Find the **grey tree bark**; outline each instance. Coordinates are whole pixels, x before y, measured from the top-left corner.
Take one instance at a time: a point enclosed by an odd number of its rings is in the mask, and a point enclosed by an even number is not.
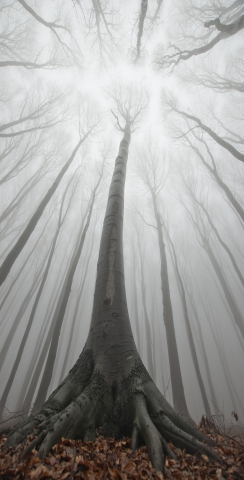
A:
[[[148,6],[148,0],[141,0],[141,6],[139,18],[138,23],[138,30],[137,39],[136,50],[136,54],[134,62],[135,63],[137,62],[141,55],[141,45],[143,33],[144,25],[145,20]]]
[[[123,260],[123,242],[122,237],[123,227],[124,191],[127,159],[133,121],[138,117],[138,110],[133,116],[130,109],[124,103],[118,101],[126,126],[122,128],[118,119],[118,124],[123,133],[110,188],[100,247],[92,317],[88,338],[82,353],[67,377],[43,405],[37,414],[15,428],[8,438],[7,445],[19,442],[36,426],[35,433],[37,437],[27,448],[24,454],[41,444],[38,453],[39,458],[45,457],[52,446],[63,436],[70,438],[81,438],[85,441],[94,440],[96,427],[104,435],[119,437],[126,435],[132,436],[132,447],[137,448],[140,438],[146,443],[153,466],[158,470],[163,470],[163,450],[169,456],[175,456],[165,441],[173,441],[178,447],[185,448],[192,453],[203,452],[211,458],[219,459],[219,455],[201,441],[212,442],[172,408],[161,394],[147,372],[141,361],[134,342],[129,319],[125,291]]]

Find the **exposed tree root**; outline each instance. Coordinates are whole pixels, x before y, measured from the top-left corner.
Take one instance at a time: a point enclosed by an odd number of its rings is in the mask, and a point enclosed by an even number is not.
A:
[[[100,370],[94,368],[92,350],[86,350],[80,357],[76,364],[63,382],[50,397],[35,416],[31,416],[24,422],[18,424],[8,437],[7,446],[22,442],[28,434],[33,433],[37,436],[22,454],[25,455],[33,448],[39,447],[38,455],[41,459],[45,457],[53,446],[63,437],[71,439],[81,439],[85,441],[94,441],[97,427],[102,435],[119,438],[125,435],[132,436],[132,448],[136,449],[142,442],[146,444],[153,467],[158,470],[163,471],[164,455],[175,459],[174,454],[166,442],[171,442],[179,448],[185,448],[190,454],[206,454],[210,459],[221,461],[219,455],[202,441],[212,444],[209,438],[196,429],[172,408],[158,390],[140,360],[138,359],[130,374],[118,384],[108,385]]]

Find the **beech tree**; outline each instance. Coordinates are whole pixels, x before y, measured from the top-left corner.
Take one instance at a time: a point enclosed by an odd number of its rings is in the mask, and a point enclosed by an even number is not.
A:
[[[63,177],[74,159],[76,154],[80,147],[90,134],[94,131],[98,124],[99,120],[97,116],[93,115],[89,121],[86,117],[84,122],[88,122],[88,126],[86,130],[81,132],[82,136],[81,136],[72,153],[64,165],[55,179],[51,187],[48,191],[32,216],[28,224],[14,246],[5,259],[0,268],[0,285],[4,282],[16,259],[24,247],[26,243],[31,235],[41,216],[48,203],[52,197],[59,185]],[[89,112],[86,114],[89,115]]]
[[[163,451],[172,458],[176,457],[166,442],[172,440],[179,446],[196,453],[199,449],[211,458],[218,458],[218,454],[201,441],[212,442],[172,408],[159,391],[147,372],[141,361],[135,345],[130,325],[127,307],[123,271],[123,246],[122,242],[123,204],[126,166],[131,135],[146,104],[142,93],[136,99],[132,94],[127,98],[123,98],[120,93],[115,99],[117,109],[113,112],[117,127],[123,134],[110,188],[101,241],[92,317],[89,335],[82,353],[67,377],[44,404],[35,416],[30,416],[26,422],[15,427],[8,439],[8,445],[21,441],[36,426],[37,438],[30,444],[25,453],[34,447],[40,445],[38,454],[41,459],[64,434],[70,438],[82,437],[86,441],[95,439],[95,429],[99,428],[101,433],[116,436],[127,434],[132,435],[132,447],[137,448],[140,436],[146,443],[153,466],[159,470],[163,470]]]
[[[143,266],[143,254],[140,235],[140,231],[137,225],[135,226],[137,241],[137,249],[139,253],[139,262],[138,269],[140,272],[139,276],[140,280],[141,294],[145,324],[146,339],[147,359],[148,367],[148,371],[150,375],[154,380],[155,377],[155,365],[153,361],[153,356],[152,351],[154,351],[154,345],[153,345],[151,329],[149,320],[147,304],[146,303],[146,289],[145,276]],[[135,319],[137,327],[137,335],[139,339],[140,339],[137,305],[135,305]],[[135,299],[137,302],[137,295],[135,286],[134,284]]]
[[[211,412],[210,407],[205,388],[200,369],[196,350],[192,332],[188,311],[185,291],[184,284],[182,280],[178,265],[177,257],[173,243],[169,235],[168,231],[166,231],[172,251],[173,255],[173,264],[174,268],[181,299],[186,327],[189,344],[196,374],[204,405],[207,417],[210,418],[211,416]]]
[[[163,188],[167,177],[166,168],[159,154],[158,150],[149,143],[146,147],[144,153],[142,150],[138,155],[139,158],[137,171],[139,176],[149,191],[151,198],[152,206],[156,225],[154,227],[157,232],[159,252],[160,252],[160,262],[161,284],[164,324],[165,322],[168,349],[172,388],[173,400],[175,409],[187,417],[189,416],[184,390],[179,357],[176,339],[173,313],[170,290],[168,271],[168,265],[165,246],[164,236],[162,228],[163,224],[163,220],[159,205],[159,195]]]
[[[164,455],[175,458],[167,442],[194,454],[206,454],[210,460],[221,460],[210,447],[210,442],[194,424],[205,411],[199,398],[201,389],[207,416],[211,417],[212,401],[215,414],[222,410],[228,420],[233,408],[242,420],[241,397],[244,390],[238,363],[243,353],[243,236],[244,228],[242,103],[243,63],[239,41],[243,35],[243,1],[237,0],[230,5],[212,0],[203,5],[199,0],[149,0],[126,1],[106,0],[37,2],[33,0],[4,0],[1,6],[1,50],[0,175],[2,208],[0,214],[1,261],[0,276],[1,343],[0,362],[3,421],[9,411],[24,408],[25,420],[16,425],[9,425],[8,446],[24,441],[29,434],[36,436],[23,455],[35,447],[42,459],[62,437],[93,441],[98,434],[117,437],[131,436],[133,449],[145,442],[154,467],[163,471]],[[131,154],[128,166],[128,178],[125,182],[128,155],[136,142],[141,146],[150,129],[159,157],[153,152],[152,172],[147,179],[148,188],[143,188],[133,166],[136,157]],[[98,201],[94,163],[102,163],[99,153],[108,142],[116,158],[114,172],[108,153]],[[150,212],[154,220],[146,218],[151,226],[134,233],[133,196],[138,194],[142,214]],[[91,119],[84,113],[77,118],[77,99],[93,98],[102,116]],[[171,82],[178,101],[168,106],[168,117],[162,118],[161,88],[169,93]],[[66,217],[66,204],[59,204],[73,174],[78,186]],[[179,173],[180,165],[187,171],[193,169],[194,186],[192,197]],[[183,78],[187,67],[196,64],[195,75],[201,70],[203,83]],[[166,49],[159,51],[158,65],[153,61],[160,34]],[[170,168],[166,183],[159,164],[164,162],[162,151]],[[162,68],[165,57],[172,75],[170,82]],[[170,217],[170,242],[163,222]],[[125,209],[125,255],[123,259],[123,227]],[[128,79],[138,82],[131,90],[127,89]],[[90,155],[84,159],[83,145],[87,146]],[[167,357],[167,339],[169,343],[171,366]],[[83,163],[82,179],[76,169]],[[146,156],[145,165],[150,168],[150,156]],[[172,125],[173,141],[167,134]],[[175,200],[180,190],[182,201]]]
[[[28,323],[25,330],[14,364],[6,386],[2,395],[0,403],[0,414],[1,416],[10,390],[16,373],[24,350],[29,333],[33,323],[34,318],[38,305],[45,283],[49,272],[55,249],[59,234],[64,222],[67,215],[70,204],[72,197],[72,195],[70,199],[68,205],[63,214],[64,207],[64,203],[67,192],[71,182],[73,178],[67,184],[61,203],[57,226],[49,254],[46,266],[43,275],[31,312]]]
[[[207,254],[215,272],[223,289],[227,302],[229,306],[230,310],[243,338],[244,338],[244,318],[234,298],[230,288],[226,280],[222,270],[212,248],[210,244],[209,237],[206,231],[205,225],[200,215],[198,210],[196,208],[196,219],[187,207],[186,207],[192,222],[196,229],[196,231],[199,235],[200,239],[203,248]]]
[[[56,355],[60,332],[62,325],[68,301],[75,272],[78,265],[84,243],[89,226],[97,193],[103,174],[103,166],[102,166],[98,179],[91,193],[91,197],[86,210],[77,241],[67,274],[59,297],[54,315],[55,319],[55,325],[49,350],[48,356],[40,386],[38,392],[36,400],[37,407],[44,402],[46,397],[48,388],[51,380]]]

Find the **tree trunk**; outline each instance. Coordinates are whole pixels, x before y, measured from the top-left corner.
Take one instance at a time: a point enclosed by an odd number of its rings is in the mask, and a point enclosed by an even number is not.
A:
[[[33,174],[31,178],[27,181],[3,212],[0,217],[0,223],[2,223],[11,213],[11,212],[17,208],[17,212],[23,202],[26,198],[29,193],[37,184],[41,179],[40,175],[40,171],[37,171],[37,172]],[[45,173],[44,171],[43,175],[43,177]]]
[[[218,262],[209,244],[206,240],[206,237],[205,240],[205,249],[208,255],[213,267],[222,287],[227,301],[235,322],[239,328],[241,334],[244,339],[244,319],[235,301],[228,285],[222,272]]]
[[[79,289],[77,298],[74,312],[70,331],[69,334],[69,338],[66,350],[65,359],[64,357],[63,366],[60,375],[59,379],[59,383],[61,383],[63,379],[66,366],[67,366],[67,362],[70,351],[75,326],[78,312],[83,292],[85,281],[87,276],[88,268],[93,250],[94,238],[94,230],[93,233],[91,247],[86,263],[81,284]]]
[[[122,236],[124,200],[124,190],[128,149],[130,141],[130,131],[127,124],[120,147],[110,188],[100,247],[92,317],[88,338],[82,353],[74,366],[65,379],[44,404],[38,413],[16,426],[8,438],[7,446],[21,441],[36,426],[35,448],[41,444],[38,455],[42,459],[54,444],[63,436],[70,438],[81,438],[85,441],[94,440],[96,428],[104,435],[119,437],[132,434],[132,448],[138,447],[140,438],[146,443],[153,466],[158,470],[163,470],[163,452],[172,457],[176,457],[161,436],[167,441],[171,441],[180,448],[185,448],[192,453],[200,452],[219,460],[218,454],[201,442],[204,438],[208,443],[212,442],[175,411],[162,396],[147,372],[141,361],[135,345],[130,324],[126,300],[124,277]],[[30,443],[24,454],[33,449],[33,442]]]
[[[213,164],[212,168],[205,160],[203,156],[198,149],[198,148],[193,145],[188,139],[189,142],[195,152],[197,153],[203,164],[211,174],[220,188],[222,189],[237,213],[238,213],[243,222],[244,222],[244,210],[240,204],[236,199],[233,194],[229,188],[223,181],[219,175],[219,174],[216,167],[214,159],[212,154],[206,143],[207,142],[202,141],[205,145]]]
[[[213,405],[215,415],[219,415],[221,413],[220,412],[212,380],[209,365],[208,358],[205,347],[203,339],[202,329],[195,303],[193,299],[193,297],[188,291],[188,296],[189,296],[192,307],[193,313],[194,313],[194,317],[197,323],[199,331],[200,341],[201,346],[203,354],[204,363],[208,380],[210,390],[211,398]]]
[[[237,412],[238,410],[235,399],[234,394],[238,400],[238,401],[243,414],[244,413],[244,409],[243,408],[242,403],[238,395],[231,376],[225,357],[222,350],[221,349],[220,344],[214,331],[211,318],[209,318],[209,315],[206,308],[204,304],[202,303],[211,332],[218,352],[220,361],[222,366],[224,375],[227,385],[230,396],[232,401],[233,407]]]
[[[15,277],[12,283],[4,296],[2,301],[0,305],[0,310],[1,310],[11,291],[18,279],[25,267],[28,262],[28,261],[39,242],[40,240],[43,236],[47,225],[50,219],[49,217],[41,233],[38,238],[33,247],[29,253]]]
[[[184,285],[179,270],[178,263],[173,243],[169,236],[167,231],[167,235],[172,249],[173,255],[172,261],[179,290],[183,311],[185,322],[188,340],[192,357],[193,363],[195,370],[199,386],[201,393],[204,406],[207,417],[210,418],[211,416],[211,412],[205,388],[200,370],[198,359],[195,346],[191,327],[189,318],[187,305]]]
[[[209,214],[202,202],[198,201],[196,197],[194,195],[194,200],[200,207],[204,212],[208,220],[208,221],[218,240],[226,252],[230,259],[235,271],[241,282],[243,287],[244,287],[244,278],[231,251],[230,249],[225,242],[224,242],[219,234],[217,229],[213,223]]]
[[[3,405],[5,405],[7,398],[11,388],[24,351],[25,346],[34,320],[34,318],[42,293],[50,268],[55,250],[59,234],[63,223],[62,214],[63,206],[65,198],[70,181],[64,193],[60,209],[57,228],[53,239],[47,262],[45,270],[35,299],[25,331],[21,342],[18,350],[16,358],[2,396],[0,406],[0,417],[2,414]]]
[[[143,33],[144,25],[145,20],[148,6],[148,0],[141,0],[141,8],[140,12],[137,38],[136,51],[136,56],[134,62],[135,64],[140,57],[141,53],[141,45]]]
[[[133,301],[135,320],[135,327],[136,331],[137,341],[138,346],[137,347],[140,354],[141,345],[140,326],[139,322],[138,305],[137,289],[136,276],[136,268],[135,253],[135,249],[133,244]]]
[[[55,192],[59,185],[64,175],[73,161],[78,150],[89,134],[90,130],[78,143],[72,153],[70,157],[64,166],[61,170],[50,188],[37,208],[31,219],[15,245],[9,253],[0,268],[0,286],[4,282],[15,261],[27,242],[39,220],[45,208]]]
[[[93,190],[91,199],[89,207],[87,214],[87,220],[81,236],[79,244],[77,250],[73,259],[72,260],[71,266],[68,272],[67,280],[65,283],[65,289],[63,297],[59,307],[57,318],[47,359],[42,379],[35,402],[35,406],[33,410],[33,414],[37,411],[38,407],[44,403],[47,395],[48,388],[50,384],[52,376],[58,345],[59,338],[62,325],[69,297],[71,290],[73,280],[79,260],[89,226],[92,213],[97,190],[99,186],[102,176],[102,172],[96,185]]]
[[[143,267],[142,254],[141,249],[139,244],[138,244],[140,263],[141,279],[140,284],[141,282],[141,291],[143,308],[145,319],[146,341],[147,357],[148,365],[148,369],[149,373],[153,379],[155,379],[152,352],[153,347],[151,331],[148,315],[147,307],[146,302],[146,287],[144,277]]]
[[[70,267],[70,262],[73,255],[76,247],[74,247],[74,250],[70,256],[66,270],[64,273],[65,280],[58,289],[57,294],[52,293],[52,295],[55,299],[49,313],[46,313],[47,319],[47,326],[49,325],[49,328],[44,344],[42,347],[41,353],[35,366],[35,369],[30,382],[28,382],[25,390],[21,389],[21,393],[20,396],[23,403],[22,410],[28,408],[33,402],[34,396],[40,377],[47,355],[50,345],[57,318],[57,305],[60,305],[64,294],[66,282],[67,273]],[[58,301],[56,301],[56,297],[58,297]],[[26,381],[27,383],[28,378],[27,376]],[[49,323],[52,318],[50,325]],[[26,389],[28,385],[28,390]]]
[[[175,332],[172,307],[170,293],[168,273],[167,260],[163,235],[162,231],[161,220],[158,210],[156,199],[153,189],[150,190],[152,196],[154,213],[157,225],[157,231],[161,264],[161,284],[164,320],[166,332],[171,380],[173,400],[174,408],[183,415],[190,417],[187,406],[185,396],[182,378],[179,358]]]
[[[225,296],[227,302],[236,324],[238,326],[242,336],[244,339],[244,318],[237,305],[230,289],[223,274],[217,259],[215,255],[205,234],[201,230],[198,223],[194,219],[192,215],[188,209],[187,209],[191,219],[199,234],[203,243],[203,247],[207,254],[215,272],[218,278],[224,292]]]
[[[4,362],[14,335],[19,324],[32,298],[35,292],[38,287],[38,285],[41,280],[41,274],[45,264],[43,263],[36,274],[32,284],[21,305],[10,330],[8,334],[3,347],[0,353],[0,371],[2,367],[2,366]]]

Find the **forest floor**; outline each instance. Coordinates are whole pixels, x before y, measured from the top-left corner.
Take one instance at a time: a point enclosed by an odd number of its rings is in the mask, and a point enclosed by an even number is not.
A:
[[[5,449],[6,436],[2,436],[0,442],[0,480],[44,479],[71,480],[79,479],[90,480],[144,480],[148,479],[159,480],[167,479],[176,480],[205,480],[209,479],[224,480],[244,480],[244,435],[241,435],[241,431],[232,431],[227,434],[219,430],[214,424],[208,425],[203,418],[201,424],[201,430],[216,442],[215,450],[222,456],[222,463],[212,462],[204,455],[194,456],[187,454],[170,444],[171,448],[177,456],[177,460],[165,459],[165,470],[163,474],[153,469],[145,445],[136,451],[131,450],[131,439],[125,439],[118,441],[114,439],[97,436],[95,442],[89,442],[85,443],[80,440],[74,441],[63,438],[58,444],[53,447],[47,458],[41,462],[35,449],[26,457],[22,461],[20,458],[21,454],[26,447],[35,437],[31,434],[25,443]]]

